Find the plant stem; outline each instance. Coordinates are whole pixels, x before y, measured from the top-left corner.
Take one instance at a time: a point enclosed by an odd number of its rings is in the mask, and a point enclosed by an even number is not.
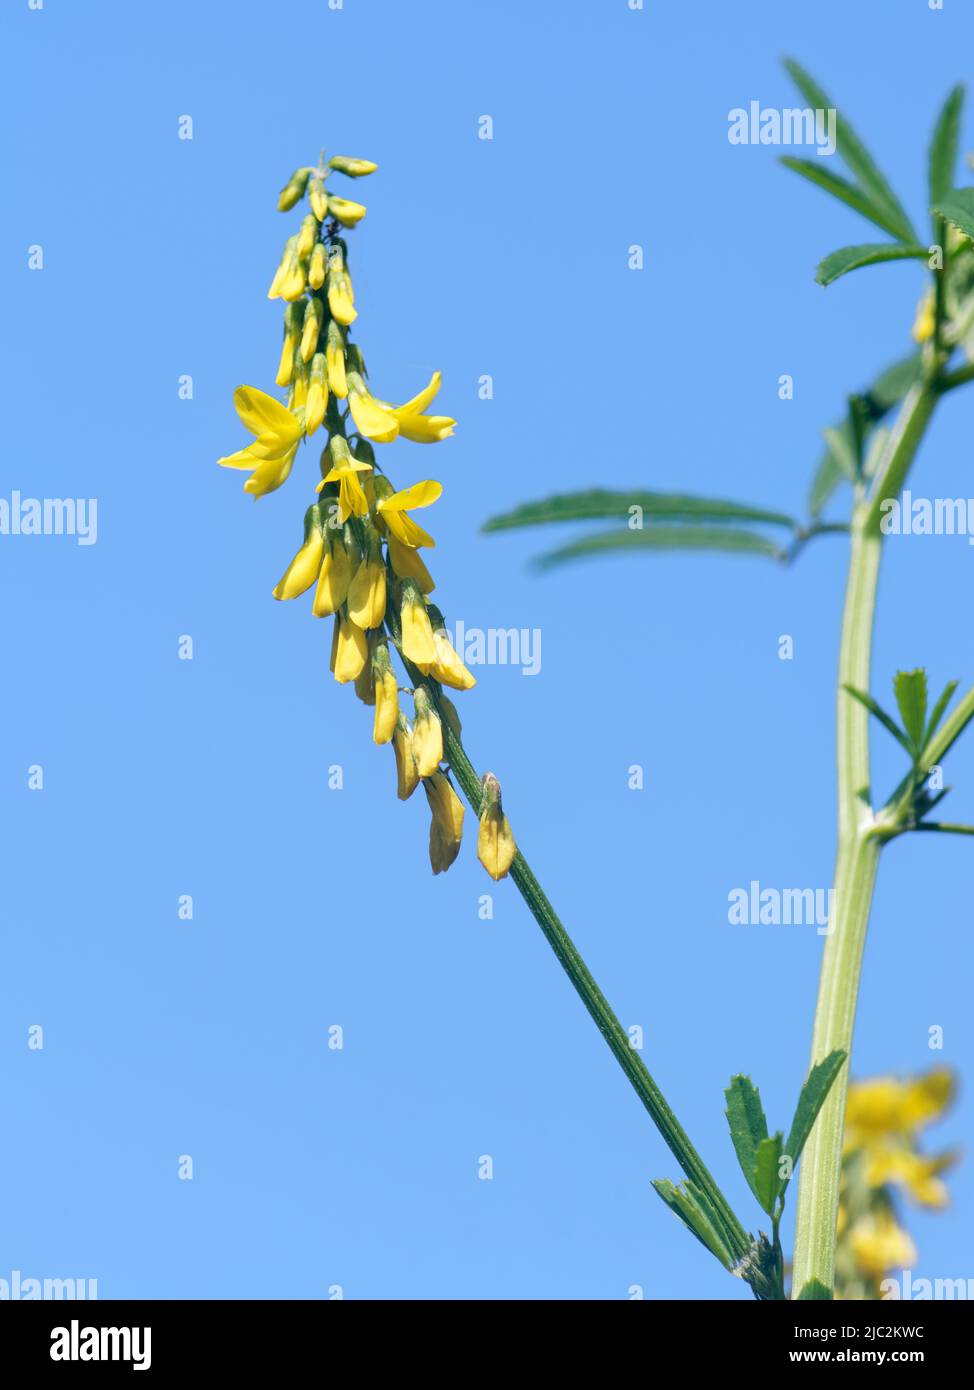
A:
[[[851,1054],[860,972],[881,844],[871,804],[868,711],[844,689],[846,685],[869,691],[873,629],[882,543],[882,501],[899,495],[938,397],[935,382],[928,380],[910,390],[883,453],[870,497],[857,500],[853,513],[850,558],[839,655],[837,724],[838,820],[834,913],[823,955],[811,1050],[813,1064],[838,1047]],[[819,1114],[803,1153],[798,1198],[792,1297],[799,1298],[807,1286],[832,1291],[845,1105],[849,1066],[848,1059]]]
[[[684,1173],[706,1193],[721,1217],[728,1246],[738,1261],[747,1252],[752,1242],[691,1142],[609,1004],[539,884],[522,853],[518,850],[510,872],[512,879],[568,977],[622,1069]],[[481,781],[460,741],[444,717],[443,732],[445,756],[475,814],[481,809]],[[438,693],[433,686],[434,702],[438,704]]]

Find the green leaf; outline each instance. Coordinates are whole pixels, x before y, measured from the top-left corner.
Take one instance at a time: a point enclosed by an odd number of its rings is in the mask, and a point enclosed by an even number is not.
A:
[[[954,174],[958,154],[961,116],[965,93],[964,84],[958,84],[950,92],[940,113],[932,139],[929,154],[929,195],[931,205],[937,204],[950,193],[954,185]]]
[[[846,1053],[838,1048],[811,1068],[801,1090],[784,1153],[791,1159],[792,1171],[796,1167],[806,1142],[820,1110],[846,1059]]]
[[[948,683],[935,705],[925,731],[923,741],[924,749],[929,742],[933,734],[939,726],[941,720],[958,685],[956,680]]]
[[[833,1297],[831,1290],[817,1279],[813,1279],[804,1285],[800,1292],[794,1296],[795,1301],[832,1301]]]
[[[779,1171],[779,1164],[782,1151],[782,1134],[779,1130],[772,1137],[761,1140],[757,1148],[755,1163],[755,1180],[754,1187],[755,1195],[762,1208],[769,1216],[773,1216],[778,1197],[783,1186]]]
[[[780,162],[823,189],[892,235],[900,239],[903,225],[899,218],[864,190],[830,171],[822,161],[799,159],[789,156],[782,156]]]
[[[522,505],[509,512],[491,518],[484,523],[483,530],[489,532],[526,526],[586,519],[628,519],[632,507],[637,506],[650,517],[707,521],[740,520],[777,524],[794,529],[799,523],[789,515],[764,508],[718,499],[671,493],[662,493],[635,489],[623,492],[600,489],[592,489],[568,494],[560,494]]]
[[[816,282],[824,287],[853,270],[867,266],[901,259],[928,259],[928,248],[915,243],[900,244],[896,243],[868,244],[846,247],[832,253],[820,262],[815,273]]]
[[[916,236],[908,216],[891,187],[843,114],[837,110],[836,121],[836,137],[837,151],[859,183],[894,221],[898,230],[895,234],[905,241],[916,241]],[[785,65],[794,82],[813,109],[827,111],[835,108],[835,104],[804,69],[796,61],[787,59]]]
[[[671,1210],[675,1212],[702,1244],[729,1270],[734,1264],[733,1258],[715,1222],[715,1214],[708,1200],[698,1187],[689,1180],[679,1186],[674,1185],[669,1179],[653,1180],[652,1186]]]
[[[823,435],[828,445],[830,454],[835,466],[846,479],[852,482],[856,481],[859,469],[859,461],[856,454],[856,444],[851,421],[846,420],[841,427],[835,428],[830,427],[823,430]]]
[[[935,216],[944,218],[970,239],[974,239],[974,186],[953,190],[942,196],[930,209]]]
[[[923,745],[927,713],[927,683],[925,669],[919,668],[909,672],[898,672],[894,680],[894,688],[895,696],[905,731],[910,740],[914,753],[919,753]]]
[[[704,550],[758,554],[781,560],[786,554],[781,548],[759,533],[720,527],[688,526],[654,526],[639,531],[615,530],[596,533],[539,556],[534,563],[539,567],[545,569],[582,557],[617,552],[648,550]]]
[[[844,684],[843,688],[866,708],[890,732],[912,757],[913,749],[908,737],[872,696],[848,684]]]
[[[769,1134],[759,1092],[749,1077],[740,1074],[732,1077],[729,1086],[724,1092],[727,1105],[726,1114],[733,1144],[744,1175],[754,1195],[760,1200],[756,1182],[756,1159],[758,1146]]]

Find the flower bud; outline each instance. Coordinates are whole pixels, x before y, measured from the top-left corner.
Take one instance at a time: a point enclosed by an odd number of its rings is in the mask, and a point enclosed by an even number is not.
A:
[[[434,663],[436,656],[431,625],[421,592],[415,581],[406,579],[401,583],[401,642],[403,652],[407,659],[422,668]]]
[[[368,659],[368,642],[365,632],[345,615],[339,614],[339,627],[333,670],[336,681],[343,684],[356,680]]]
[[[420,684],[414,692],[413,748],[419,777],[430,777],[437,771],[443,758],[442,726],[427,689]]]
[[[375,695],[375,713],[373,738],[376,745],[391,742],[397,726],[399,715],[398,686],[385,640],[380,638],[375,643],[372,649],[372,676]]]
[[[375,705],[376,699],[372,662],[370,657],[365,663],[361,671],[355,680],[354,687],[356,695],[360,701],[370,707]]]
[[[372,538],[367,541],[365,553],[349,587],[347,601],[349,616],[363,629],[378,628],[382,623],[386,607],[386,575],[378,535],[366,520],[365,524],[372,533]]]
[[[281,297],[283,285],[292,267],[296,263],[297,255],[296,249],[297,245],[297,235],[287,239],[282,257],[271,283],[267,296],[270,299]]]
[[[517,852],[511,828],[502,807],[500,784],[494,775],[488,772],[482,778],[482,801],[478,837],[478,858],[491,877],[498,880],[507,875]]]
[[[936,323],[935,298],[933,291],[926,291],[918,304],[915,319],[912,329],[912,336],[915,342],[922,344],[930,340],[934,335]]]
[[[424,667],[424,674],[430,675],[443,684],[455,689],[464,690],[472,688],[477,682],[463,663],[450,642],[440,611],[435,605],[427,605],[433,633],[433,644],[436,658],[428,667]]]
[[[434,874],[446,871],[456,859],[461,843],[464,808],[445,773],[438,772],[423,781],[432,814],[429,848],[431,866]]]
[[[316,291],[324,285],[327,267],[327,254],[325,245],[321,242],[317,242],[312,250],[308,270],[308,285]]]
[[[410,578],[414,580],[425,595],[434,591],[435,584],[418,550],[403,544],[389,532],[386,537],[391,565],[397,577],[401,579]],[[382,479],[376,478],[376,487]],[[385,531],[385,522],[381,526]]]
[[[303,198],[309,177],[313,170],[309,167],[301,167],[294,172],[288,182],[280,192],[277,205],[279,211],[287,211],[292,208]]]
[[[329,167],[354,178],[365,176],[377,170],[377,164],[367,160],[341,156],[333,156],[329,161]]]
[[[348,394],[345,366],[345,336],[343,330],[334,319],[329,319],[327,328],[325,352],[327,364],[329,389],[337,397],[344,400]]]
[[[309,362],[317,350],[319,338],[323,327],[325,310],[322,300],[316,296],[312,296],[306,303],[306,307],[301,342],[301,355],[304,362]]]
[[[328,400],[328,391],[326,377],[326,366],[324,354],[318,353],[311,359],[310,380],[305,417],[305,429],[308,436],[312,435],[323,422]]]
[[[353,572],[353,559],[345,545],[344,534],[340,532],[337,536],[328,531],[327,543],[320,569],[312,610],[314,616],[323,617],[336,613],[345,601]]]
[[[404,715],[400,712],[397,717],[396,725],[392,740],[397,770],[397,795],[400,800],[409,799],[419,782],[412,745],[412,729]]]
[[[329,249],[326,281],[328,304],[333,318],[341,325],[347,326],[354,322],[357,315],[354,305],[354,294],[350,277],[344,265],[344,258],[340,247],[334,246]]]
[[[310,256],[318,237],[319,228],[317,220],[313,214],[309,214],[303,220],[299,231],[297,245],[297,254],[300,260],[307,260]]]
[[[284,340],[276,378],[277,385],[284,387],[291,383],[295,351],[301,338],[304,312],[304,302],[300,301],[287,306],[284,317]]]
[[[288,409],[295,413],[304,408],[306,404],[309,390],[309,371],[307,366],[301,359],[299,354],[295,354],[292,372],[292,381],[288,399]]]
[[[328,215],[328,201],[323,180],[318,175],[313,175],[310,179],[308,185],[308,194],[311,207],[315,218],[320,222],[324,222]]]
[[[365,217],[367,209],[360,203],[329,194],[328,199],[328,212],[345,227],[353,227]]]
[[[292,599],[306,592],[317,580],[321,566],[325,541],[319,504],[315,503],[307,509],[304,521],[304,542],[273,591],[273,596],[279,600]]]

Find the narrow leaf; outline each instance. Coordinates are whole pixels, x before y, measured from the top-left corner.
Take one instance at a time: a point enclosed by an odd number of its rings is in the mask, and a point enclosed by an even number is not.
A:
[[[894,692],[903,725],[915,753],[919,753],[923,745],[927,713],[927,685],[925,669],[920,668],[909,672],[898,672],[894,680]]]
[[[933,734],[939,726],[941,720],[958,685],[957,680],[948,683],[935,705],[926,728],[923,741],[924,747],[928,744]]]
[[[699,1202],[689,1182],[682,1186],[676,1186],[669,1179],[653,1180],[652,1186],[671,1210],[675,1212],[702,1244],[727,1268],[732,1268],[733,1259],[724,1242],[708,1215]]]
[[[958,153],[961,116],[965,93],[964,84],[958,84],[950,92],[940,113],[932,139],[929,154],[929,193],[931,206],[936,204],[948,195],[954,186],[954,175]]]
[[[926,259],[929,253],[927,248],[915,243],[885,243],[857,245],[843,248],[824,258],[817,267],[815,275],[816,281],[824,287],[853,270],[875,264],[904,259]]]
[[[801,1090],[788,1138],[784,1151],[791,1160],[792,1170],[796,1167],[806,1142],[823,1103],[827,1096],[846,1059],[846,1053],[840,1049],[834,1051],[811,1068]]]
[[[856,481],[859,469],[859,462],[856,452],[856,443],[851,422],[846,420],[841,427],[835,428],[829,427],[822,431],[835,465],[843,476],[852,483]]]
[[[744,1075],[734,1075],[724,1093],[727,1105],[726,1114],[733,1144],[744,1175],[754,1195],[760,1200],[756,1184],[756,1161],[758,1145],[768,1136],[768,1128],[759,1093],[750,1078]]]
[[[837,151],[857,180],[894,219],[898,229],[896,234],[904,241],[914,241],[916,237],[908,216],[891,187],[843,114],[837,111],[836,122],[836,137]],[[813,109],[827,111],[835,108],[835,104],[804,69],[795,60],[785,60],[785,65],[793,80]]]
[[[780,162],[823,189],[868,219],[885,231],[900,239],[903,225],[899,218],[881,202],[875,200],[868,192],[829,170],[824,162],[783,156]]]
[[[969,238],[974,239],[974,187],[966,187],[948,192],[936,201],[931,210],[934,215],[944,218]]]
[[[779,1163],[782,1151],[782,1135],[780,1131],[769,1138],[763,1139],[758,1146],[755,1163],[755,1195],[762,1208],[769,1216],[774,1214],[775,1207],[782,1185],[782,1180],[779,1175]]]
[[[965,693],[952,711],[940,729],[934,733],[924,753],[923,759],[924,765],[928,768],[939,763],[963,732],[974,715],[974,686]]]
[[[872,696],[845,683],[843,688],[866,708],[896,739],[913,758],[913,750],[910,741],[906,734],[882,708]]]
[[[636,489],[625,491],[593,489],[567,494],[560,494],[522,505],[509,512],[490,518],[484,523],[483,530],[489,532],[525,526],[577,520],[609,518],[623,520],[632,514],[630,509],[636,506],[651,517],[705,521],[739,520],[777,524],[794,529],[798,524],[795,518],[781,512],[726,500],[671,493],[662,493]]]
[[[775,559],[783,559],[785,551],[759,533],[719,527],[687,526],[660,526],[647,527],[640,531],[615,530],[596,533],[542,555],[534,563],[543,570],[578,558],[615,552],[684,549],[760,554]]]

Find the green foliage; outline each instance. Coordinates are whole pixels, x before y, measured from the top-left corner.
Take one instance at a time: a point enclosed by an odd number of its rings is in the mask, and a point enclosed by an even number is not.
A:
[[[969,238],[974,239],[974,186],[952,190],[935,201],[931,209],[934,215],[944,219]]]
[[[709,1199],[695,1183],[688,1179],[683,1184],[675,1185],[668,1179],[653,1180],[652,1185],[662,1199],[678,1216],[703,1245],[729,1270],[733,1267],[734,1261],[723,1235],[719,1216]]]
[[[788,156],[784,156],[779,161],[785,166],[824,190],[886,231],[899,239],[902,225],[898,218],[861,188],[829,170],[822,162]]]
[[[867,266],[902,259],[927,259],[929,254],[927,247],[914,243],[882,243],[849,246],[830,254],[818,266],[815,274],[816,282],[825,287],[853,270]]]
[[[592,489],[568,494],[557,494],[541,500],[520,505],[511,511],[491,518],[484,524],[483,531],[490,532],[553,522],[609,518],[622,520],[629,516],[631,507],[639,507],[648,517],[698,521],[741,521],[764,522],[793,528],[798,524],[794,518],[781,512],[721,499],[704,498],[699,496],[634,489],[630,491],[614,491],[603,489]]]
[[[792,1166],[796,1165],[820,1110],[846,1059],[846,1053],[837,1049],[812,1067],[802,1088],[784,1151],[791,1160]]]
[[[758,1147],[768,1137],[768,1128],[759,1093],[750,1078],[744,1075],[734,1075],[725,1091],[727,1106],[726,1111],[731,1137],[742,1171],[755,1197],[760,1201],[756,1172]]]
[[[539,556],[535,563],[539,568],[547,569],[574,559],[616,551],[620,552],[665,549],[703,550],[759,554],[775,559],[784,559],[785,551],[760,533],[728,528],[696,526],[655,526],[637,530],[614,530],[590,535]]]
[[[910,745],[916,756],[922,751],[926,726],[927,706],[927,683],[925,670],[920,668],[909,672],[898,672],[894,679],[894,692],[904,729]]]
[[[958,154],[961,116],[965,93],[964,84],[958,84],[950,92],[939,115],[930,146],[928,172],[929,199],[932,207],[947,197],[954,185],[954,173]]]

